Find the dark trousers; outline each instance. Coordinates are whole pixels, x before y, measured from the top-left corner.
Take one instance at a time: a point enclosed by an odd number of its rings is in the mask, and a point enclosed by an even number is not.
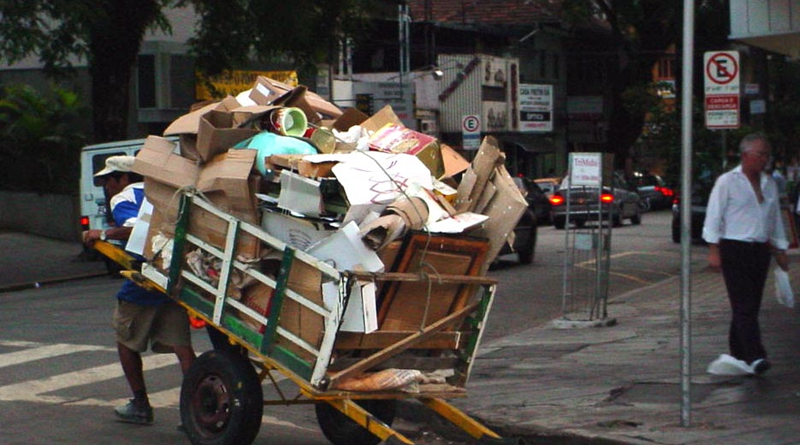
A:
[[[729,334],[730,355],[751,364],[756,359],[768,357],[762,344],[758,318],[766,279],[768,273],[771,255],[768,243],[752,243],[722,239],[719,244],[722,269],[732,311],[732,317]]]

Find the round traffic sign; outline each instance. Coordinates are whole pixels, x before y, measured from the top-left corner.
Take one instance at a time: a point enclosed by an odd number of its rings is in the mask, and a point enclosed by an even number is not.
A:
[[[463,117],[462,123],[463,131],[469,133],[479,132],[480,128],[480,120],[478,116],[472,115],[468,115]]]
[[[705,68],[707,78],[712,82],[721,85],[728,84],[737,78],[739,67],[736,59],[728,53],[718,53],[709,58]]]

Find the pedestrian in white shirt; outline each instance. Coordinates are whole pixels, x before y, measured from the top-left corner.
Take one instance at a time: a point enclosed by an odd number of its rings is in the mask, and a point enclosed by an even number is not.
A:
[[[771,368],[766,351],[762,343],[758,318],[765,283],[772,254],[782,269],[788,270],[787,241],[780,213],[779,194],[775,180],[764,171],[771,158],[771,145],[764,134],[754,133],[743,138],[739,145],[741,162],[739,166],[718,178],[710,195],[702,237],[709,243],[708,265],[714,270],[722,271],[732,311],[732,319],[729,332],[730,355],[747,363],[756,374],[762,374]]]

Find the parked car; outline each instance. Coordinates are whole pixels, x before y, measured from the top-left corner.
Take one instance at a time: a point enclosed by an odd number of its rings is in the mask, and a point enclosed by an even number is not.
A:
[[[551,177],[547,178],[543,178],[535,179],[534,181],[541,189],[548,198],[549,199],[555,192],[560,186],[561,182],[561,178],[555,177]]]
[[[661,177],[647,172],[635,172],[632,181],[640,198],[643,202],[645,211],[650,210],[657,210],[669,208],[671,206],[674,195],[674,190],[667,186]]]
[[[550,216],[551,204],[549,198],[536,182],[524,177],[515,177],[514,181],[528,203],[529,208],[533,211],[539,224],[542,224],[550,220]]]
[[[604,186],[598,195],[598,187],[574,186],[568,189],[568,180],[563,181],[561,188],[554,193],[550,200],[552,205],[551,220],[556,229],[562,229],[566,226],[567,216],[567,199],[569,195],[569,221],[573,223],[578,227],[582,227],[588,222],[597,221],[600,211],[604,220],[611,220],[613,226],[621,226],[624,219],[629,219],[634,226],[640,224],[642,219],[642,209],[639,196],[636,192],[630,189],[628,184],[620,175],[614,174],[613,179],[613,188]]]

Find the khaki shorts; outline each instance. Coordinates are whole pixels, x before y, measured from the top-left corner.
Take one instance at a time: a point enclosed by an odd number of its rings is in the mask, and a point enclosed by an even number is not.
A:
[[[148,344],[152,345],[152,351],[158,353],[173,353],[173,346],[191,346],[191,340],[189,322],[185,309],[176,303],[169,302],[159,306],[146,306],[138,305],[118,299],[113,318],[113,326],[116,332],[116,341],[134,351],[145,352],[148,348]]]

